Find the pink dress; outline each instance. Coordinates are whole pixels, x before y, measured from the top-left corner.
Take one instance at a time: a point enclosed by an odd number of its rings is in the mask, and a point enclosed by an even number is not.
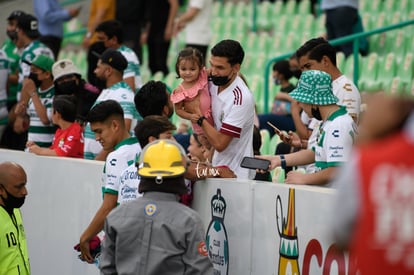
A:
[[[181,84],[175,89],[171,95],[171,100],[174,104],[182,101],[189,102],[196,98],[200,94],[200,109],[201,113],[205,116],[207,121],[214,126],[211,109],[211,97],[208,89],[207,80],[207,73],[204,67],[200,73],[200,75],[197,81],[191,88],[185,89]],[[203,134],[202,128],[195,123],[192,123],[193,132],[197,134]]]

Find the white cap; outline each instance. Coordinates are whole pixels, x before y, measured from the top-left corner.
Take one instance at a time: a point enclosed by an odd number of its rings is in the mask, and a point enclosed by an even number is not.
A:
[[[63,59],[54,63],[52,68],[52,72],[54,79],[55,80],[56,80],[61,77],[67,75],[76,74],[80,76],[81,75],[78,69],[75,65],[72,60],[68,59]]]

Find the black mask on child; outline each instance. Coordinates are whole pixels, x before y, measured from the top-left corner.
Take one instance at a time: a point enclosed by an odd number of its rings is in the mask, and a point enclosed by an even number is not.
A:
[[[312,115],[315,119],[320,120],[322,120],[321,114],[319,108],[320,107],[313,108],[312,106],[311,111]]]
[[[31,72],[28,77],[28,78],[32,80],[37,88],[38,88],[42,85],[40,84],[43,82],[38,79],[38,75],[34,73]]]
[[[59,84],[55,84],[55,94],[60,95],[66,95],[77,94],[79,91],[79,86],[76,80],[69,80],[71,81],[66,81]]]

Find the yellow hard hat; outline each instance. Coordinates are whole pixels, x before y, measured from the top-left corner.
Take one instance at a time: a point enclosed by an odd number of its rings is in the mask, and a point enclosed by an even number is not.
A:
[[[165,139],[160,139],[150,143],[144,147],[141,153],[139,162],[138,173],[141,177],[150,178],[156,178],[156,181],[162,181],[162,178],[166,178],[177,177],[184,174],[186,172],[185,161],[185,151],[177,142]]]

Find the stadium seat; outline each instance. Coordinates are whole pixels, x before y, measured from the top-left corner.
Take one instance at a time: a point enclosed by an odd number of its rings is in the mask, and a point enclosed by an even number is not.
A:
[[[177,87],[181,81],[181,79],[177,79],[176,75],[177,76],[175,71],[170,71],[168,75],[163,79],[164,83],[169,87],[171,91],[177,88]]]
[[[377,13],[381,11],[382,9],[382,0],[361,0],[359,4],[359,10],[363,12]]]
[[[213,4],[213,10],[212,12],[214,17],[217,18],[221,18],[223,14],[223,6],[222,1],[214,1]]]
[[[336,64],[340,71],[343,72],[345,67],[346,60],[345,55],[343,52],[339,51],[338,51],[336,55],[336,63],[338,64]]]
[[[259,28],[262,29],[267,29],[267,30],[271,29],[272,25],[272,23],[270,23],[274,20],[274,16],[273,18],[272,15],[271,3],[267,1],[264,1],[259,4],[257,8],[257,23]]]
[[[364,63],[363,67],[364,69],[360,76],[358,86],[360,91],[363,92],[375,92],[379,90],[380,90],[380,85],[378,81],[377,82],[378,65],[379,67],[378,60],[378,54],[374,52],[370,53],[367,57],[363,57],[361,61],[362,62]]]
[[[284,14],[283,11],[284,8],[283,3],[282,1],[275,1],[275,2],[271,8],[271,14],[272,18],[274,18],[280,16]]]
[[[294,15],[296,12],[296,1],[294,0],[287,0],[289,1],[285,2],[284,7],[284,11],[283,9],[284,14],[290,15]]]
[[[396,65],[396,60],[394,52],[390,52],[383,58],[378,67],[378,73],[377,78],[381,89],[384,89],[389,86],[389,85],[392,81],[392,80],[395,75]]]
[[[286,31],[287,30],[289,29],[291,22],[291,16],[285,14],[281,14],[276,16],[275,15],[273,22],[273,28],[274,36],[279,36],[282,38]]]
[[[275,155],[276,148],[279,143],[282,142],[279,136],[279,135],[276,134],[272,136],[269,143],[269,149],[268,147],[269,154],[273,155],[274,153]]]
[[[266,155],[270,154],[269,152],[270,136],[270,132],[269,134],[268,130],[262,129],[261,131],[260,129],[261,141],[262,145],[261,143],[260,151],[261,155]]]
[[[386,84],[386,86],[384,88],[385,93],[392,95],[398,96],[402,96],[401,97],[409,95],[410,91],[411,91],[412,83],[408,83],[401,81],[401,78],[397,76],[392,78],[391,78],[390,82]]]
[[[373,29],[381,28],[389,24],[388,22],[389,16],[388,18],[388,13],[382,11],[371,17],[373,21],[372,24]]]
[[[355,56],[351,55],[346,58],[345,63],[344,69],[342,72],[351,79],[353,79],[354,69],[354,57]],[[359,76],[361,75],[362,63],[362,57],[359,53],[359,59],[358,57],[359,63]]]
[[[271,171],[272,182],[277,183],[284,183],[285,177],[285,172],[280,166],[278,167],[277,167]]]
[[[83,28],[82,24],[78,18],[72,18],[72,19],[68,21],[63,24],[64,35],[67,34],[74,32],[79,31]],[[78,35],[66,37],[62,40],[62,48],[66,47],[68,44],[79,45],[83,42],[84,35],[82,33]]]
[[[406,84],[407,85],[411,84],[411,83],[413,79],[413,68],[414,70],[413,64],[414,60],[413,53],[409,52],[405,56],[401,61],[399,66],[397,67],[397,71],[396,76],[400,77],[401,82]]]
[[[263,83],[262,76],[258,74],[255,74],[246,81],[249,83],[247,83],[254,97],[258,113],[263,113],[264,108],[263,107]]]
[[[234,7],[233,14],[234,17],[240,19],[242,19],[251,14],[250,13],[249,11],[252,9],[252,5],[250,4],[251,3],[247,4],[243,2],[237,2]]]
[[[310,14],[311,12],[311,1],[309,0],[302,0],[296,5],[298,5],[297,10],[298,14],[303,15]]]
[[[163,72],[159,71],[158,71],[152,76],[152,80],[157,81],[162,81],[164,77],[163,74]]]

